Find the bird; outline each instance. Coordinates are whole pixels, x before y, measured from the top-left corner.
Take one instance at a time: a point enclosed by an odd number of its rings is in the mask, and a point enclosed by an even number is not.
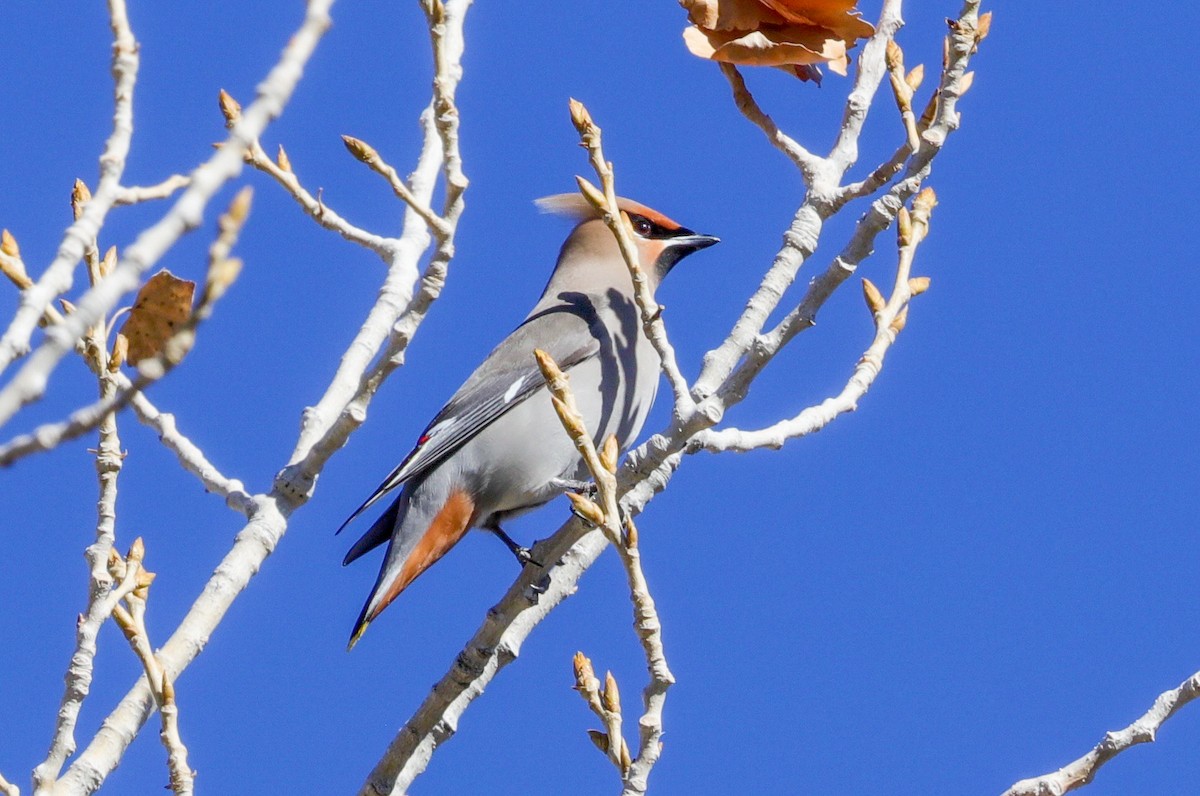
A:
[[[570,488],[581,488],[588,473],[576,448],[561,427],[533,353],[536,348],[546,351],[567,374],[582,415],[597,444],[614,434],[622,453],[636,440],[653,402],[660,377],[660,358],[645,334],[629,271],[615,238],[598,211],[580,194],[561,194],[536,200],[541,211],[567,216],[575,221],[542,295],[524,320],[490,353],[420,434],[414,448],[342,525],[339,531],[397,488],[401,492],[345,555],[344,566],[386,542],[388,548],[373,588],[354,625],[347,649],[353,648],[371,622],[421,574],[460,541],[471,527],[493,532],[524,565],[531,562],[530,552],[506,535],[502,522],[543,505]],[[618,198],[617,206],[629,218],[641,270],[653,290],[684,256],[719,243],[718,237],[693,232],[661,213],[630,199]]]

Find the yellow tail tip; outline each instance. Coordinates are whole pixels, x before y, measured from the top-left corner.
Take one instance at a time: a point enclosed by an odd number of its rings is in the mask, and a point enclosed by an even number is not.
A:
[[[364,621],[354,631],[347,645],[347,652],[351,651],[365,632],[370,623],[368,621]]]

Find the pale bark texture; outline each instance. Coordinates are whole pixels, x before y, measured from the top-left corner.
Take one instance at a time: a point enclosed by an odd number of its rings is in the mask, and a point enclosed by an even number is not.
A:
[[[126,161],[138,143],[133,124],[141,51],[125,0],[108,0],[112,42],[112,129],[102,147],[94,191],[80,182],[73,195],[74,218],[48,264],[37,269],[7,229],[0,245],[0,270],[21,294],[0,338],[0,466],[16,465],[83,435],[98,435],[91,457],[98,479],[94,532],[86,543],[87,602],[80,607],[62,695],[44,759],[32,762],[31,793],[49,796],[89,795],[102,787],[155,712],[159,713],[165,776],[175,794],[205,790],[190,763],[186,684],[176,684],[285,536],[293,515],[309,501],[326,466],[365,420],[372,400],[388,376],[404,363],[410,343],[450,279],[460,223],[471,223],[458,100],[472,0],[419,0],[429,42],[429,95],[419,116],[421,146],[404,168],[391,141],[342,136],[345,149],[385,183],[402,219],[398,230],[371,230],[333,208],[281,144],[263,145],[271,123],[285,112],[308,64],[331,30],[333,0],[308,0],[253,98],[243,104],[222,89],[218,97],[228,134],[186,174],[170,174],[149,185],[125,184]],[[594,477],[593,492],[571,496],[576,516],[532,549],[539,567],[525,567],[460,650],[441,650],[449,668],[399,730],[360,786],[362,796],[405,793],[456,729],[466,710],[517,657],[525,640],[553,610],[580,587],[580,577],[611,544],[621,560],[646,673],[640,711],[622,703],[614,675],[601,679],[582,651],[574,659],[574,685],[603,728],[590,737],[616,770],[614,789],[630,796],[649,792],[670,723],[670,628],[659,618],[651,588],[658,562],[643,558],[636,518],[693,454],[781,448],[855,410],[884,372],[885,360],[931,282],[915,270],[920,244],[935,233],[932,163],[960,125],[959,102],[973,82],[969,66],[987,35],[991,17],[969,0],[949,23],[941,68],[907,68],[897,35],[903,24],[901,0],[885,0],[873,31],[846,60],[846,41],[829,49],[832,69],[850,68],[846,91],[842,119],[825,154],[802,141],[824,140],[816,131],[784,131],[752,93],[751,64],[782,65],[811,80],[817,54],[777,63],[769,53],[711,64],[728,84],[733,105],[785,158],[802,190],[775,255],[758,266],[758,285],[748,296],[732,298],[743,310],[699,362],[682,364],[668,333],[669,318],[638,267],[628,220],[617,208],[623,170],[605,156],[599,123],[580,102],[570,101],[570,113],[594,177],[579,178],[581,190],[615,234],[633,279],[642,329],[659,355],[672,411],[667,425],[619,462],[615,442],[597,449],[575,407],[568,379],[546,355],[541,364],[564,425]],[[183,366],[241,268],[236,239],[251,215],[249,191],[238,194],[219,220],[212,236],[204,285],[152,351],[131,360],[129,339],[117,331],[123,305],[186,233],[204,229],[203,212],[247,164],[270,178],[320,230],[368,251],[384,264],[375,300],[366,311],[316,401],[305,409],[290,454],[275,473],[229,475],[219,467],[220,451],[202,448],[145,391]],[[240,532],[185,614],[164,639],[152,639],[146,620],[152,579],[141,537],[120,554],[117,494],[125,453],[118,428],[130,414],[154,433],[187,474],[237,514]],[[818,314],[877,247],[892,271],[889,285],[860,282],[872,326],[841,386],[823,400],[756,428],[738,428],[723,421],[788,344],[814,325]],[[1200,692],[1199,674],[1161,696],[1147,714],[1056,773],[1014,784],[1007,795],[1060,794],[1088,783],[1106,761],[1135,744],[1151,741],[1163,722]],[[143,673],[94,732],[81,730],[80,714],[92,690],[100,631],[111,618],[122,631]],[[98,395],[56,420],[17,430],[30,406],[46,399],[52,375],[72,352],[94,373]],[[101,255],[98,240],[111,214],[152,201],[167,207],[122,250]],[[869,112],[891,116],[895,138],[864,178],[849,181]],[[827,222],[861,198],[866,207],[841,240],[829,241]],[[85,266],[89,287],[74,302],[58,301],[73,288],[79,263]],[[10,770],[0,783],[4,796],[21,793]],[[839,253],[822,263],[809,263],[822,243]],[[684,3],[696,13],[707,10],[716,26],[715,3]],[[896,244],[877,243],[895,225]],[[805,265],[812,275],[796,288]]]

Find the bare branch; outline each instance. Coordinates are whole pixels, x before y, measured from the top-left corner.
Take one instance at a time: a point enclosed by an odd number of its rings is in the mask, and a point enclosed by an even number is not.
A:
[[[226,144],[191,174],[191,183],[161,220],[141,233],[133,244],[126,248],[119,264],[107,278],[87,292],[65,324],[47,330],[45,341],[0,392],[0,426],[7,422],[21,407],[43,396],[50,373],[83,333],[137,285],[143,272],[156,263],[184,233],[198,226],[205,206],[215,193],[241,170],[243,152],[280,113],[300,78],[304,66],[329,24],[328,10],[334,0],[309,0],[304,22],[284,50],[279,61],[259,87],[259,95],[232,130]],[[52,296],[47,292],[23,299],[22,310],[35,307],[36,313],[26,322],[31,328]],[[88,204],[80,220],[86,219],[105,195],[110,205],[118,186],[114,182],[107,195],[103,191],[105,184],[102,176],[101,188]],[[16,342],[27,343],[29,330],[18,324],[24,316],[18,312]],[[0,339],[0,368],[7,364],[5,345]],[[94,238],[100,218],[86,238]],[[112,0],[112,6],[124,6],[119,0]],[[14,356],[19,350],[9,346]],[[69,288],[69,280],[61,289]]]
[[[160,711],[162,727],[160,738],[168,754],[169,786],[176,796],[192,796],[195,774],[187,764],[187,750],[180,737],[178,725],[178,707],[176,703],[174,685],[165,673],[153,650],[145,622],[149,588],[155,576],[142,567],[138,573],[138,586],[125,597],[126,608],[118,605],[113,608],[113,616],[142,665]],[[139,537],[125,561],[115,556],[110,560],[110,566],[118,576],[124,567],[141,567],[144,548]]]
[[[122,187],[115,198],[114,205],[129,205],[154,200],[168,198],[180,189],[185,188],[190,184],[190,178],[184,175],[174,174],[156,185],[144,186]]]
[[[901,14],[902,0],[885,0],[875,32],[864,45],[858,60],[854,85],[847,99],[841,129],[828,157],[839,179],[858,160],[858,141],[869,111],[886,70],[885,57],[886,47],[903,24]]]
[[[931,189],[926,188],[914,202],[914,208],[910,221],[906,210],[901,210],[900,250],[895,282],[890,298],[885,303],[874,284],[864,279],[864,292],[875,321],[876,333],[870,346],[859,360],[848,383],[838,395],[806,409],[797,416],[756,431],[745,431],[733,428],[711,429],[700,433],[688,443],[688,451],[704,450],[715,452],[728,450],[745,451],[764,447],[779,448],[788,440],[820,430],[838,416],[856,409],[858,400],[867,392],[881,371],[885,355],[905,325],[910,297],[928,287],[928,281],[910,280],[911,266],[916,249],[927,234],[929,216],[936,201]]]
[[[100,157],[100,177],[96,192],[82,213],[66,232],[53,261],[36,284],[22,293],[21,303],[8,328],[0,338],[0,374],[15,359],[28,353],[33,330],[54,298],[68,291],[72,286],[74,269],[89,245],[93,246],[100,228],[121,190],[120,181],[123,174],[133,132],[132,101],[140,61],[138,44],[130,27],[124,0],[108,0],[110,23],[113,34],[112,72],[114,81],[114,105],[113,128]],[[71,342],[80,337],[89,323],[84,323],[74,331]],[[0,409],[0,426],[7,422],[12,412]]]
[[[368,166],[387,180],[395,195],[404,202],[427,223],[432,231],[438,235],[444,235],[448,233],[447,223],[427,206],[416,199],[409,187],[400,177],[394,168],[381,158],[376,150],[364,141],[344,134],[342,138],[347,149],[354,157]]]
[[[277,161],[272,161],[263,149],[256,139],[246,152],[246,162],[274,178],[296,201],[309,217],[325,228],[335,232],[347,240],[362,246],[376,253],[386,263],[392,258],[397,243],[396,239],[376,235],[352,224],[334,211],[322,200],[316,198],[302,186],[281,145]]]
[[[178,430],[174,415],[162,412],[143,394],[137,393],[131,398],[130,405],[140,421],[156,431],[162,444],[174,453],[183,468],[197,477],[207,491],[222,497],[229,507],[247,516],[253,508],[254,502],[241,481],[224,476],[219,470],[192,441]],[[119,374],[118,387],[122,390],[131,390],[131,384],[125,374]]]
[[[615,189],[615,179],[611,163],[605,160],[602,148],[601,129],[592,119],[586,108],[576,100],[570,100],[572,120],[589,155],[589,160],[601,183],[600,191],[582,178],[577,178],[583,195],[595,208],[616,238],[623,258],[630,272],[634,290],[634,297],[640,312],[644,333],[660,357],[661,369],[673,391],[675,416],[680,422],[694,411],[694,404],[686,380],[680,371],[674,350],[668,339],[660,307],[641,268],[628,217],[619,209]]]
[[[241,262],[227,257],[244,220],[249,204],[249,189],[245,189],[235,197],[226,214],[219,219],[220,232],[210,249],[209,265],[206,284],[197,305],[155,356],[142,360],[137,367],[137,377],[122,389],[113,391],[96,402],[73,412],[66,420],[43,425],[0,446],[0,466],[8,466],[25,455],[50,450],[65,441],[75,438],[100,425],[105,419],[126,406],[134,396],[165,376],[180,363],[194,345],[196,328],[211,315],[214,305],[236,278],[241,266]],[[104,337],[103,332],[98,330],[101,350]],[[69,323],[78,311],[69,315],[64,323]],[[99,330],[104,328],[104,321],[101,317]]]
[[[761,109],[747,87],[738,69],[734,64],[721,62],[718,66],[730,84],[736,106],[745,117],[761,129],[771,143],[791,160],[800,170],[806,184],[811,185],[817,174],[825,165],[822,158],[811,153],[791,137],[781,131],[772,118]]]
[[[318,404],[304,411],[301,433],[288,466],[278,475],[271,494],[254,496],[250,519],[178,627],[157,654],[167,678],[174,680],[201,651],[228,608],[257,572],[287,530],[288,516],[309,499],[315,479],[330,455],[340,448],[365,417],[366,407],[382,379],[403,361],[404,350],[440,290],[445,262],[439,272],[427,272],[419,293],[414,295],[418,262],[431,240],[424,220],[409,207],[379,298],[342,359],[336,375]],[[153,710],[154,700],[145,678],[140,679],[105,720],[95,738],[75,760],[60,781],[56,794],[82,794],[94,792],[116,765]],[[431,108],[421,115],[426,137],[409,185],[418,199],[428,204],[439,169],[443,167],[443,145]],[[444,21],[449,69],[434,79],[457,82],[461,74],[462,24],[471,0],[447,0]],[[389,335],[388,349],[369,372],[371,362]]]
[[[1103,765],[1121,753],[1137,745],[1155,741],[1159,729],[1177,711],[1200,695],[1200,672],[1196,672],[1176,688],[1161,694],[1148,711],[1127,727],[1119,731],[1106,733],[1104,738],[1090,752],[1055,772],[1031,779],[1019,781],[1004,792],[1003,796],[1059,796],[1090,783]]]

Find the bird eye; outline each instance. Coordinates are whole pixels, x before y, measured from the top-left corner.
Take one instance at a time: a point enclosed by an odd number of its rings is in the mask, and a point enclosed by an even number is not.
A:
[[[653,228],[651,222],[643,217],[637,216],[632,219],[634,229],[640,236],[647,236],[651,233]]]

